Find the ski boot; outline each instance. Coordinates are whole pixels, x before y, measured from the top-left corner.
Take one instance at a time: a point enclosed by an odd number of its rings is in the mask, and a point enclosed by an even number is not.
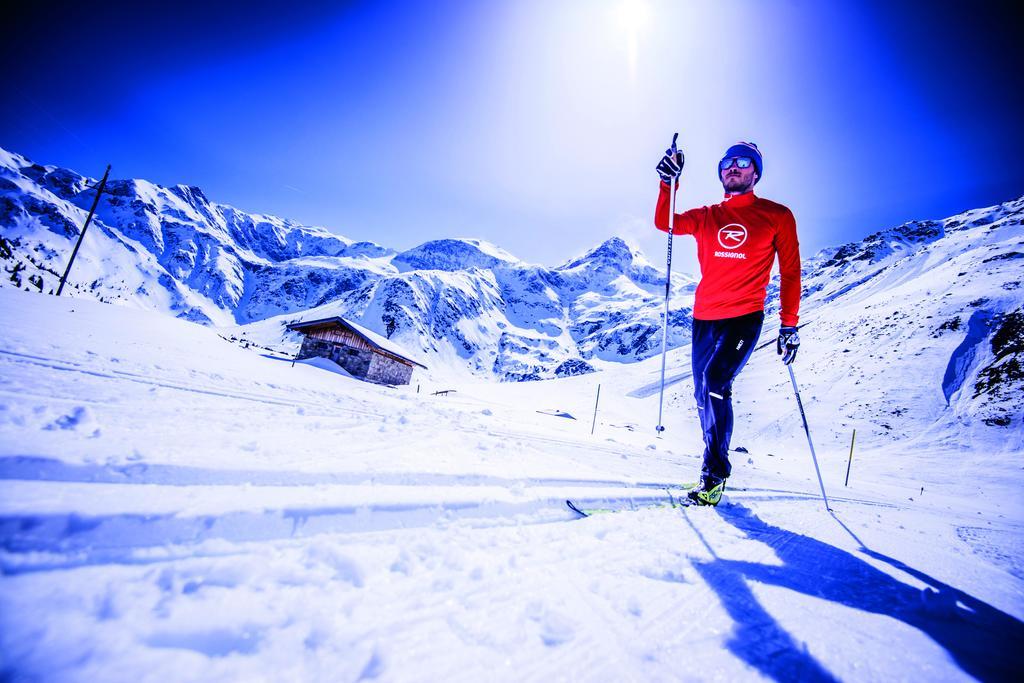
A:
[[[688,505],[703,505],[716,506],[720,501],[725,488],[725,479],[718,478],[710,475],[702,475],[700,483],[695,487],[687,492]]]

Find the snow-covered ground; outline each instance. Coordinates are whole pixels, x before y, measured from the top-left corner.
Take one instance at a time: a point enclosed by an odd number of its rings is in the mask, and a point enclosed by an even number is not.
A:
[[[694,479],[701,455],[686,375],[688,348],[670,353],[665,438],[654,438],[659,360],[603,365],[596,374],[515,385],[443,379],[418,371],[409,387],[384,388],[229,342],[214,329],[131,308],[3,290],[0,305],[0,679],[61,681],[534,680],[904,680],[1013,679],[1024,667],[1024,512],[1019,425],[969,451],[946,434],[896,440],[859,430],[849,487],[844,487],[850,436],[834,415],[846,415],[851,396],[834,395],[826,349],[809,344],[795,366],[835,514],[825,512],[786,374],[770,347],[755,354],[736,387],[738,416],[733,473],[724,503],[715,509],[653,509],[576,519],[563,502],[648,501],[664,498],[663,488]],[[984,476],[956,464],[986,462],[992,467]],[[601,401],[591,435],[598,383]]]

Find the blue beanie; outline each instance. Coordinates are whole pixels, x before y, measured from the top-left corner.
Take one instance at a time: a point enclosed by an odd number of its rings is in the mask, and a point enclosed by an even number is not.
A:
[[[763,160],[760,152],[755,144],[750,142],[739,142],[729,147],[722,159],[723,160],[734,157],[750,157],[753,161],[754,166],[758,176],[755,185],[763,176]],[[719,170],[719,180],[721,180],[721,170]]]

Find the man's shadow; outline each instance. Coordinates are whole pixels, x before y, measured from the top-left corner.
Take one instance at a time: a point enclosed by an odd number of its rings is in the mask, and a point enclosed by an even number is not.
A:
[[[860,552],[888,564],[931,586],[923,591],[891,577],[855,555],[815,539],[767,524],[741,504],[716,507],[719,516],[750,538],[771,544],[781,565],[721,559],[694,562],[694,567],[715,591],[737,627],[726,645],[735,655],[775,680],[836,680],[833,676],[764,609],[752,592],[749,581],[781,587],[863,611],[891,617],[919,630],[945,649],[964,672],[981,680],[1017,680],[1024,667],[1024,623],[1008,614],[881,553],[862,548]],[[861,657],[854,643],[848,647],[848,657]]]

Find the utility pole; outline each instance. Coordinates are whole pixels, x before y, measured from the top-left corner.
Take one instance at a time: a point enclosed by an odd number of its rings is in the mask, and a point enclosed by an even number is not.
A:
[[[850,473],[850,469],[852,464],[852,458],[854,446],[856,431],[854,428],[853,433],[851,440],[850,452],[848,462],[848,467],[846,473],[846,477],[845,481],[844,486],[848,486],[848,482]]]
[[[87,229],[92,219],[100,197],[105,187],[111,166],[108,164],[105,172],[98,186],[97,193],[90,210],[88,216],[82,229],[65,271],[60,281],[56,296],[60,296],[64,287],[65,283],[81,244]]]

